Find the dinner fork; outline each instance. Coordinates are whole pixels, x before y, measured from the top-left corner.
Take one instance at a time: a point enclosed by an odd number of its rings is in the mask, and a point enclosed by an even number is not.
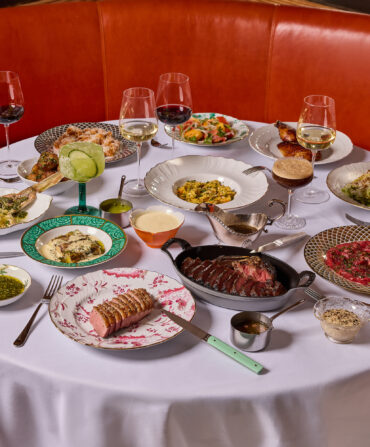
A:
[[[322,299],[326,297],[322,295],[318,292],[308,287],[304,289],[305,293],[316,301],[320,301]],[[359,301],[363,304],[370,307],[370,304],[363,301],[357,300]]]
[[[55,292],[59,290],[63,280],[62,276],[53,275],[48,285],[43,297],[41,301],[38,305],[33,314],[28,322],[25,327],[14,342],[13,344],[18,347],[20,347],[24,345],[31,327],[42,304],[49,304],[51,299]]]

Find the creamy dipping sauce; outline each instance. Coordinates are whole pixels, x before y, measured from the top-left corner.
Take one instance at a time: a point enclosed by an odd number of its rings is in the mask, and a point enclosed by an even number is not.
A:
[[[159,211],[148,212],[140,215],[135,219],[134,224],[137,229],[153,233],[168,231],[175,228],[179,226],[179,220],[175,216]]]

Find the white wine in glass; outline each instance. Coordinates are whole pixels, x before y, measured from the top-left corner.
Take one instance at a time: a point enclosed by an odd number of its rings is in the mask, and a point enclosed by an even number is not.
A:
[[[311,95],[304,98],[304,102],[297,126],[297,140],[300,145],[307,149],[311,150],[312,154],[312,165],[314,166],[316,155],[318,151],[325,151],[329,149],[335,140],[336,134],[335,102],[334,99],[324,95]],[[296,199],[304,203],[308,203],[315,204],[324,202],[329,199],[329,195],[327,191],[320,190],[316,188],[310,187],[301,191],[296,194]]]
[[[142,196],[148,194],[143,181],[140,177],[140,170],[141,148],[142,142],[150,140],[154,137],[158,130],[157,120],[155,110],[155,103],[154,92],[147,88],[139,87],[135,87],[124,90],[122,100],[119,123],[119,127],[122,137],[137,144],[137,179],[128,181],[125,185],[123,191],[126,194],[132,196]]]

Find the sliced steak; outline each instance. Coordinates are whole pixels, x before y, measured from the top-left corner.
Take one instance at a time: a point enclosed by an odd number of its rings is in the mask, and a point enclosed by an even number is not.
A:
[[[233,264],[234,268],[244,274],[245,276],[250,277],[257,281],[263,282],[267,280],[274,280],[276,276],[276,270],[271,264],[264,261],[258,256],[251,256],[241,261],[234,261]]]
[[[191,278],[198,282],[202,277],[202,276],[207,269],[211,267],[213,263],[209,260],[204,260],[206,261],[202,261],[198,267],[192,271],[192,275]]]

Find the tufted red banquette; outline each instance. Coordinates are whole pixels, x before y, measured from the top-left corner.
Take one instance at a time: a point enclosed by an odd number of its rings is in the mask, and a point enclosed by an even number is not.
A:
[[[321,93],[334,97],[337,105],[337,128],[349,135],[356,145],[370,150],[370,16],[351,13],[233,1],[183,0],[103,0],[95,2],[72,2],[0,9],[1,68],[16,71],[20,76],[25,98],[25,115],[19,123],[12,125],[10,134],[13,141],[35,135],[55,125],[81,121],[96,121],[118,118],[122,90],[131,86],[145,86],[156,89],[159,74],[169,71],[179,71],[190,75],[195,111],[215,111],[250,120],[270,122],[277,120],[297,121],[303,97],[308,94]],[[1,131],[1,144],[5,140]]]

